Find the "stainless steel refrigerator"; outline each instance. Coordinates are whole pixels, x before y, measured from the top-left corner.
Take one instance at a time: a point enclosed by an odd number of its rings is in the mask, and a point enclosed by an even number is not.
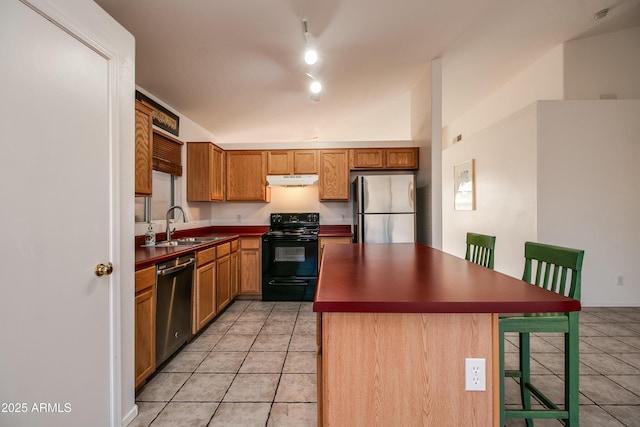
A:
[[[354,182],[355,235],[357,243],[401,243],[414,242],[416,238],[416,217],[415,202],[416,198],[415,175],[407,174],[400,174],[396,175],[379,175],[357,176]]]

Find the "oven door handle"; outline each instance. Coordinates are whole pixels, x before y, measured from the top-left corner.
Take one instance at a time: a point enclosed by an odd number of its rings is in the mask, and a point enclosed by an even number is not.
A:
[[[308,281],[310,280],[298,279],[291,279],[277,280],[273,279],[275,280],[271,280],[267,283],[270,285],[276,285],[280,284],[284,285],[295,284],[302,284],[310,282]]]
[[[174,267],[167,268],[162,270],[160,270],[156,273],[160,276],[164,276],[179,272],[194,264],[195,262],[195,258],[190,258],[188,261],[182,264],[177,265]]]

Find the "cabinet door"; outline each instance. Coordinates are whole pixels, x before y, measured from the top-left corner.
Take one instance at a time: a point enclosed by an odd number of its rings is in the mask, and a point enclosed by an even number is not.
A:
[[[224,151],[220,148],[209,142],[187,142],[187,201],[224,201]]]
[[[293,153],[294,160],[294,164],[293,173],[297,175],[316,174],[318,173],[318,150],[295,150]]]
[[[267,152],[267,175],[290,175],[293,171],[294,159],[293,152],[288,150],[278,150],[276,151],[271,151]]]
[[[319,199],[323,201],[349,201],[349,179],[348,150],[320,150],[319,187]]]
[[[268,201],[268,194],[266,183],[266,152],[253,150],[245,151],[226,151],[226,200],[231,201]]]
[[[210,201],[225,201],[225,154],[222,149],[212,144],[212,149],[210,154],[211,160],[212,170],[210,174]]]
[[[385,149],[385,168],[390,169],[418,169],[419,165],[418,156],[418,147],[409,147],[407,148],[389,148]]]
[[[217,260],[217,277],[216,290],[217,296],[216,300],[218,312],[226,307],[231,301],[231,260],[230,253]]]
[[[228,242],[216,246],[217,251],[216,270],[216,311],[219,312],[229,304],[231,300],[231,265],[230,252],[231,244]]]
[[[135,276],[135,354],[135,388],[139,387],[155,370],[155,321],[156,317],[155,308],[155,267],[150,267],[143,270],[136,271]]]
[[[216,314],[216,262],[212,262],[196,268],[196,274],[194,298],[194,303],[195,307],[194,314],[194,318],[192,324],[192,331],[194,334],[201,330]]]
[[[135,106],[135,196],[152,196],[152,169],[153,147],[152,114],[152,109],[143,104],[140,101],[136,101]]]
[[[236,240],[231,242],[231,263],[230,267],[231,281],[231,299],[233,300],[239,293],[239,262],[238,241]]]
[[[260,242],[260,238],[242,238],[240,241],[240,292],[244,294],[261,294],[261,263]]]
[[[384,165],[384,149],[380,148],[367,148],[363,149],[350,149],[350,165],[351,169],[381,169]]]

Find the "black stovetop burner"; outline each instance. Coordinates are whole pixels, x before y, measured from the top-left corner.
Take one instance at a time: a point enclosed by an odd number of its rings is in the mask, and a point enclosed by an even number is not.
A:
[[[270,229],[267,235],[275,237],[282,236],[310,236],[317,235],[319,230],[319,213],[315,212],[309,213],[272,213],[270,216]]]

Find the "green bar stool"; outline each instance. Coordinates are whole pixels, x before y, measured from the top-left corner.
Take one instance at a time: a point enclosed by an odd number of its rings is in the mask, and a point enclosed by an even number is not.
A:
[[[465,259],[472,262],[483,266],[492,269],[494,268],[494,253],[496,236],[492,236],[474,233],[467,233],[466,238],[466,250]]]
[[[566,426],[578,427],[579,423],[579,311],[564,313],[542,313],[515,315],[500,315],[499,321],[500,417],[500,425],[504,426],[505,418],[525,418],[528,427],[534,427],[533,418],[561,419]],[[523,280],[529,283],[577,300],[580,300],[581,274],[584,252],[585,251],[537,243],[525,242],[525,264]],[[530,333],[559,333],[564,333],[565,366],[564,373],[564,409],[560,408],[531,383],[530,356]],[[505,332],[519,332],[519,370],[505,370]],[[520,379],[520,389],[523,409],[511,410],[505,409],[505,377],[516,377]],[[544,409],[531,409],[531,394],[543,405]]]

